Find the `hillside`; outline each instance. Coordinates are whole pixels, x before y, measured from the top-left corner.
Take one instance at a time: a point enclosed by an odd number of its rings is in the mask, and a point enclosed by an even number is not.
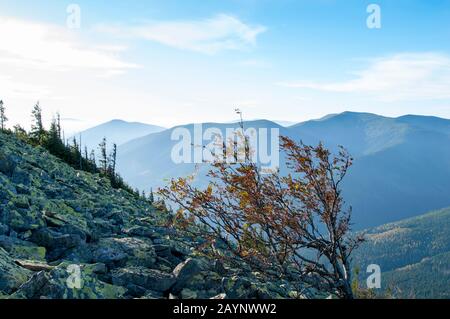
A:
[[[158,209],[146,201],[121,189],[113,189],[108,180],[92,174],[75,170],[41,148],[35,148],[10,135],[0,134],[0,298],[169,298],[209,298],[221,294],[219,298],[278,297],[283,290],[273,284],[249,285],[250,280],[240,271],[240,276],[236,278],[236,272],[222,268],[216,272],[212,262],[193,256],[189,245],[181,244],[179,240],[190,241],[186,237],[165,226],[168,216],[164,209]],[[75,289],[67,282],[80,273],[79,289]]]
[[[398,222],[385,225],[366,231],[367,241],[355,252],[354,261],[354,266],[360,268],[363,274],[368,264],[379,264],[382,271],[382,286],[383,290],[392,289],[394,296],[408,298],[450,298],[450,208],[441,210]]]
[[[339,145],[346,147],[355,159],[354,163],[343,185],[344,195],[347,203],[353,207],[353,222],[356,229],[372,227],[418,215],[424,212],[450,206],[450,120],[423,116],[407,116],[396,118],[390,118],[367,113],[346,112],[325,117],[319,120],[309,121],[285,128],[273,122],[260,120],[245,123],[246,128],[280,128],[280,135],[286,135],[296,140],[302,139],[305,143],[315,144],[322,140],[332,151]],[[195,169],[195,165],[189,164],[176,165],[171,159],[171,149],[178,142],[171,140],[172,129],[139,138],[122,145],[119,150],[119,170],[126,180],[136,187],[147,190],[165,185],[170,178],[191,174]],[[203,164],[197,177],[197,184],[204,185],[208,182],[203,175],[209,167]],[[206,123],[203,128],[216,127],[223,131],[231,124],[215,123]],[[182,127],[193,132],[193,125],[187,125]]]

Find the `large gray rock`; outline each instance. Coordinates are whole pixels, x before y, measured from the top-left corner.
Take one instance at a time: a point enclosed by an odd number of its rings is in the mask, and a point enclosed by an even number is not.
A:
[[[4,249],[0,248],[0,292],[8,294],[12,293],[19,288],[22,284],[26,282],[31,275],[31,272],[17,265],[14,261]]]
[[[40,247],[28,241],[22,240],[17,238],[1,235],[0,236],[0,247],[4,249],[14,258],[21,259],[34,260],[38,260],[42,261],[45,260],[46,250],[44,247]]]
[[[8,226],[1,223],[0,224],[0,235],[7,235],[9,232],[9,228]]]
[[[129,237],[125,237],[123,238],[106,238],[100,239],[98,243],[91,248],[92,254],[92,262],[98,262],[105,263],[109,268],[121,267],[126,265],[135,266],[152,267],[156,260],[156,255],[151,241],[148,239]]]
[[[50,249],[67,249],[75,247],[85,242],[80,234],[61,233],[55,230],[48,228],[41,228],[34,232],[30,240],[40,246],[43,246]]]
[[[226,294],[228,298],[233,299],[252,299],[257,297],[257,287],[249,279],[241,277],[235,276],[230,278],[223,280],[223,286]]]
[[[287,298],[289,291],[285,286],[284,283],[269,282],[265,282],[253,274],[249,274],[249,277],[238,276],[234,276],[230,278],[224,278],[222,284],[227,297],[230,299],[274,299]]]
[[[0,151],[0,172],[9,177],[11,177],[13,174],[19,160],[17,156],[11,155]]]
[[[138,226],[134,226],[130,228],[124,230],[124,233],[128,235],[129,236],[133,236],[142,237],[153,238],[158,235],[158,234],[155,229],[151,228],[153,227]]]
[[[122,298],[126,290],[122,287],[112,285],[99,280],[95,271],[99,265],[77,265],[80,269],[80,279],[79,284],[69,284],[72,273],[68,272],[69,268],[69,264],[65,263],[48,272],[42,271],[34,274],[32,278],[20,287],[12,297],[13,298],[39,299],[43,297],[53,299],[111,299]]]
[[[17,167],[14,171],[12,175],[12,181],[17,184],[21,184],[27,186],[31,186],[32,179],[32,175],[26,170]]]
[[[187,282],[202,271],[201,265],[196,259],[188,258],[187,260],[181,263],[173,270],[173,274],[176,279],[176,283],[172,290],[173,293],[176,294],[180,293],[185,286]]]
[[[42,218],[42,214],[36,207],[30,206],[30,203],[27,197],[22,195],[17,196],[11,196],[8,201],[8,206],[4,207],[3,212],[0,208],[1,221],[5,224],[11,229],[17,232],[25,232],[29,230],[35,230],[41,228],[45,226],[45,222]]]
[[[141,267],[129,267],[117,269],[112,272],[112,280],[114,285],[119,285],[125,287],[129,286],[130,284],[142,287],[146,289],[158,292],[162,292],[164,293],[169,291],[176,281],[175,276],[172,274],[165,273],[157,270],[152,269],[148,269]]]

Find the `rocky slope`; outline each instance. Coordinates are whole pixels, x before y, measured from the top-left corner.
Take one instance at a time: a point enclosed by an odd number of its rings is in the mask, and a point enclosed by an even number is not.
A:
[[[189,246],[180,243],[181,235],[163,225],[167,213],[160,211],[149,203],[122,190],[113,189],[108,181],[99,176],[75,170],[41,148],[35,148],[18,140],[13,136],[0,133],[0,298],[214,298],[269,298],[286,297],[289,293],[285,285],[257,284],[257,274],[241,273],[224,268],[220,263],[210,261],[194,256]]]

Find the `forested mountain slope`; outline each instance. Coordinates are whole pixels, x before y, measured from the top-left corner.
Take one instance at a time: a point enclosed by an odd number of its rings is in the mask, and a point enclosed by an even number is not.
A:
[[[362,278],[366,277],[365,271],[368,264],[376,264],[381,267],[382,275],[382,287],[384,291],[392,290],[395,296],[409,298],[450,298],[450,208],[440,210],[398,222],[385,225],[365,231],[367,240],[355,253],[354,260],[354,266],[360,269]]]

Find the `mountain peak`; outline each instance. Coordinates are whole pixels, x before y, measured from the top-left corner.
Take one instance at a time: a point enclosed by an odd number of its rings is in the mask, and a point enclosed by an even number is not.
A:
[[[136,122],[129,122],[119,119],[114,119],[109,121],[88,129],[77,134],[82,136],[82,140],[83,146],[86,146],[91,149],[95,148],[105,136],[109,142],[120,145],[137,138],[151,134],[163,131],[165,128],[159,126]]]
[[[113,119],[109,121],[103,124],[105,124],[112,123],[110,124],[123,123],[131,123],[120,119]]]

